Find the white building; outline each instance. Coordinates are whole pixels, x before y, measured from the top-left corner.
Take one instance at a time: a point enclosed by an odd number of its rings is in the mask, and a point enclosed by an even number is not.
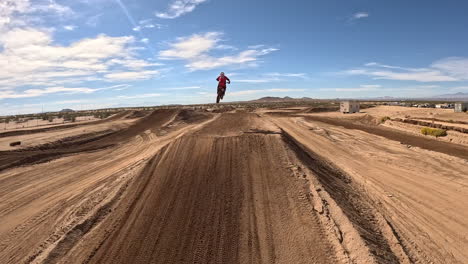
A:
[[[340,104],[340,111],[343,113],[358,113],[360,110],[360,106],[359,102],[355,101],[342,101]]]
[[[468,110],[468,102],[459,102],[454,104],[456,105],[454,106],[455,112],[467,112]]]

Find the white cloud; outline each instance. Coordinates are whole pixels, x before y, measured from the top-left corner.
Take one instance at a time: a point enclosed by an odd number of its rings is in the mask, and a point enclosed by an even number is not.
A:
[[[374,89],[382,87],[381,85],[360,85],[361,88]]]
[[[160,24],[156,24],[152,22],[152,19],[146,19],[144,20],[140,20],[136,26],[132,28],[133,31],[137,31],[137,32],[142,30],[143,29],[148,29],[155,28],[160,29],[164,26]]]
[[[151,63],[145,60],[135,58],[136,54],[134,48],[135,39],[131,36],[117,37],[111,37],[104,35],[99,35],[94,38],[83,39],[66,46],[56,45],[53,40],[52,32],[30,28],[14,28],[0,35],[0,90],[34,86],[44,87],[76,84],[88,81],[104,80],[108,79],[114,81],[124,72],[132,72],[139,71],[139,73],[127,74],[127,78],[120,79],[137,80],[146,79],[142,76],[153,76],[158,73],[144,68],[159,66],[159,63]],[[112,76],[114,72],[120,73],[116,76]]]
[[[97,91],[97,89],[87,88],[81,88],[83,87],[76,88],[54,87],[48,87],[50,88],[40,89],[29,89],[19,93],[12,90],[6,91],[0,91],[0,99],[13,98],[25,98],[42,96],[44,95],[58,93],[72,94],[77,93],[92,93],[96,91]]]
[[[0,0],[0,31],[4,29],[19,26],[27,26],[27,22],[33,20],[37,24],[44,19],[35,16],[34,20],[31,16],[39,14],[43,16],[50,16],[69,17],[74,15],[74,11],[67,6],[61,5],[54,1],[56,0],[36,0],[33,5],[30,0]]]
[[[74,11],[70,8],[66,6],[61,5],[57,3],[53,0],[46,0],[48,1],[43,1],[45,3],[36,4],[32,10],[29,11],[32,12],[38,11],[41,12],[48,12],[46,13],[53,12],[58,14],[61,16],[69,16],[74,14]],[[42,2],[41,1],[37,1],[40,2]]]
[[[353,20],[358,19],[366,18],[369,17],[369,13],[365,12],[359,12],[354,14],[353,13],[352,18]]]
[[[72,31],[76,29],[76,26],[72,25],[67,25],[63,27],[65,30]]]
[[[202,35],[196,34],[189,37],[183,38],[178,38],[177,42],[170,44],[171,49],[161,51],[159,54],[161,58],[168,59],[192,59],[202,55],[203,54],[214,48],[217,43],[222,40],[220,38],[222,34],[218,32],[209,32]]]
[[[406,81],[429,82],[442,82],[461,81],[468,80],[468,58],[456,57],[450,57],[435,62],[428,67],[424,68],[411,68],[387,65],[374,62],[364,64],[365,68],[358,68],[345,71],[344,73],[350,75],[364,75],[373,77],[373,79],[401,80]]]
[[[448,58],[442,59],[433,63],[431,67],[439,70],[446,73],[451,76],[459,80],[468,80],[468,58],[458,57],[450,57]]]
[[[110,81],[120,81],[124,80],[128,81],[143,80],[149,79],[160,74],[160,71],[154,70],[147,70],[145,71],[137,71],[117,72],[111,73],[104,75],[105,78]]]
[[[50,87],[39,89],[29,89],[19,92],[12,90],[6,90],[0,91],[0,99],[7,99],[24,98],[37,97],[46,95],[51,94],[72,94],[83,93],[87,94],[92,93],[103,90],[123,90],[131,86],[128,84],[118,84],[120,85],[115,85],[107,87],[98,88],[80,87],[66,87],[60,86],[54,87]]]
[[[196,59],[189,62],[186,66],[191,70],[205,70],[217,68],[224,66],[237,65],[248,65],[248,63],[252,63],[258,60],[258,57],[265,55],[271,52],[276,51],[276,49],[267,49],[263,50],[249,50],[243,51],[236,55],[220,57],[204,56],[197,57]]]
[[[195,34],[191,36],[177,39],[176,43],[169,43],[170,49],[160,51],[159,55],[161,59],[172,60],[188,60],[186,67],[193,71],[198,70],[205,70],[212,69],[224,66],[237,65],[247,65],[255,63],[259,57],[278,50],[273,48],[253,49],[242,51],[237,54],[218,57],[214,57],[208,54],[210,51],[217,48],[218,44],[221,40],[222,33],[218,32],[209,32],[204,34]]]
[[[146,44],[150,43],[149,42],[149,39],[148,38],[144,38],[140,40],[142,42]]]
[[[207,1],[208,0],[173,0],[171,4],[169,6],[167,11],[165,12],[159,12],[155,13],[156,16],[160,18],[167,19],[173,19],[183,15],[191,12],[200,4]]]
[[[225,50],[238,50],[238,48],[234,47],[235,46],[220,44],[222,45],[219,45],[215,47],[216,49]]]
[[[20,13],[22,14],[27,12],[30,8],[30,4],[29,0],[4,0],[0,1],[0,29],[11,24],[13,21],[13,17],[16,13]]]
[[[273,82],[284,81],[286,77],[287,78],[299,78],[304,79],[308,76],[304,73],[282,73],[275,72],[271,73],[267,73],[263,74],[261,78],[255,79],[236,79],[235,82],[248,83],[268,83]]]
[[[248,49],[259,49],[265,46],[266,45],[260,44],[258,45],[254,45],[248,46]]]

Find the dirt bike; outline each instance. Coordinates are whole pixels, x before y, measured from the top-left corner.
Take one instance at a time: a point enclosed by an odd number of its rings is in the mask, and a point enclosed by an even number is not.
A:
[[[217,104],[221,101],[219,100],[222,100],[225,94],[226,88],[227,90],[227,84],[226,87],[222,88],[221,89],[218,85],[217,96],[216,102]],[[227,83],[230,84],[230,83],[231,82]]]

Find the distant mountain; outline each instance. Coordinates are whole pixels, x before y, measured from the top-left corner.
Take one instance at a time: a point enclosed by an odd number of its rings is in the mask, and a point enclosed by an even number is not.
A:
[[[411,100],[418,101],[468,101],[468,93],[458,92],[459,93],[447,94],[443,94],[434,96],[422,97],[395,97],[391,96],[373,97],[344,98],[335,98],[335,100],[348,100],[352,99],[357,100],[385,101],[413,101]],[[292,98],[288,96],[282,97],[276,97],[269,96],[263,97],[258,99],[249,101],[250,102],[278,102],[299,101],[318,100],[320,99],[315,99],[308,97],[296,98]]]
[[[59,112],[76,112],[74,110],[70,109],[63,109]]]

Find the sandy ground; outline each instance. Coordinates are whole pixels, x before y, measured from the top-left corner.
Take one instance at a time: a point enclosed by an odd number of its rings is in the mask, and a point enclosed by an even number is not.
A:
[[[52,122],[50,122],[47,120],[37,119],[29,120],[25,122],[18,122],[12,121],[7,124],[3,123],[0,123],[0,132],[6,131],[17,130],[31,129],[35,128],[46,127],[50,126],[63,124],[65,123],[63,119],[64,118],[54,118]],[[99,120],[93,116],[78,116],[80,117],[76,117],[76,122],[87,122]],[[68,123],[70,122],[65,122]]]
[[[29,148],[42,144],[45,144],[54,142],[64,138],[76,136],[89,133],[97,133],[108,130],[114,130],[112,131],[120,130],[132,124],[136,120],[128,119],[121,119],[117,120],[114,120],[107,122],[90,126],[88,126],[85,124],[80,124],[75,127],[67,129],[61,129],[51,130],[46,132],[40,133],[36,133],[6,137],[0,137],[0,151],[7,150],[11,150]],[[12,147],[10,146],[10,142],[21,141],[21,145]]]
[[[405,119],[417,120],[450,126],[455,126],[461,128],[468,129],[468,113],[456,113],[451,109],[416,108],[395,106],[378,106],[373,108],[362,109],[360,113],[350,114],[343,114],[337,111],[332,112],[314,113],[309,113],[301,111],[296,111],[295,113],[302,116],[316,116],[322,118],[329,118],[343,120],[348,120],[354,123],[359,123],[367,125],[380,125],[407,133],[424,137],[421,133],[421,129],[425,126],[416,125],[388,120],[381,124],[381,119],[385,117]],[[439,141],[450,142],[463,145],[468,147],[468,134],[455,131],[449,130],[446,137],[433,138]],[[261,112],[271,112],[272,110],[265,109]],[[282,111],[292,113],[295,111]],[[273,112],[281,112],[276,110]]]
[[[422,136],[421,134],[421,130],[422,126],[405,123],[394,121],[387,121],[381,126],[385,126],[394,129],[413,134],[418,136]],[[438,138],[434,140],[449,142],[452,142],[458,144],[465,145],[463,146],[468,146],[468,134],[455,131],[447,131],[447,136]]]
[[[281,115],[268,114],[264,109],[254,113],[226,113],[216,114],[186,110],[159,110],[136,119],[128,119],[130,112],[88,127],[65,127],[59,130],[39,131],[0,138],[1,142],[8,142],[15,138],[32,143],[28,148],[0,152],[0,260],[4,263],[467,263],[468,231],[467,214],[468,162],[462,145],[439,141],[438,146],[414,134],[415,147],[395,140],[394,130],[376,132],[359,126],[349,129],[340,123],[322,122],[294,113],[305,111],[300,108],[281,111]],[[334,114],[323,113],[321,117],[332,119]]]
[[[349,130],[342,127],[319,122],[307,121],[303,118],[275,118],[274,122],[309,149],[337,165],[341,169],[351,176],[362,189],[371,199],[375,208],[389,221],[397,233],[405,250],[412,261],[418,263],[468,263],[468,255],[465,250],[468,246],[468,224],[465,220],[468,216],[468,177],[466,173],[468,168],[468,160],[415,147],[409,148],[404,144],[357,130]]]
[[[408,116],[414,119],[423,118],[435,118],[445,120],[450,120],[457,121],[468,122],[468,113],[455,113],[453,109],[447,109],[425,108],[404,107],[398,106],[379,106],[374,108],[364,109],[361,111],[371,115],[380,117],[389,116],[393,118],[404,118]]]

